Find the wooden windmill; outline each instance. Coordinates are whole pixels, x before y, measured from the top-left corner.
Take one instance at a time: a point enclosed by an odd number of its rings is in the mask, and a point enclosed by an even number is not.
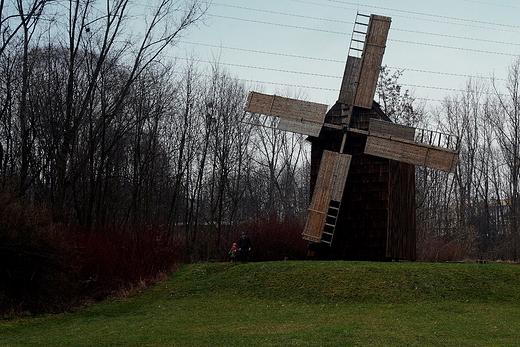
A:
[[[312,197],[303,238],[309,241],[309,253],[319,258],[383,260],[416,258],[415,198],[415,164],[453,173],[458,157],[458,139],[454,136],[395,124],[384,114],[377,103],[373,100],[391,21],[389,17],[357,14],[338,100],[327,113],[327,105],[250,92],[245,109],[246,121],[265,126],[307,135],[312,144],[311,155],[311,185]]]

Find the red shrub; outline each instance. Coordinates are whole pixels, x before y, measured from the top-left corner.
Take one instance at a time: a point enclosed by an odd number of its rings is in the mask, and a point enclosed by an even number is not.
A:
[[[251,239],[252,245],[252,249],[250,259],[253,261],[268,261],[290,259],[290,260],[305,259],[307,252],[308,242],[302,239],[301,235],[304,227],[304,223],[294,220],[282,221],[278,221],[274,219],[263,219],[244,224],[243,229]],[[237,235],[237,239],[232,242],[236,242],[241,235]]]
[[[166,231],[144,227],[134,234],[117,232],[108,228],[99,228],[86,232],[79,233],[75,239],[76,254],[80,265],[80,277],[87,295],[96,299],[101,300],[117,291],[139,284],[152,284],[158,275],[171,272],[174,266],[182,261],[182,240],[169,236]]]
[[[62,232],[51,224],[49,215],[44,209],[37,209],[19,200],[14,200],[3,195],[0,199],[0,314],[9,315],[27,311],[36,313],[60,311],[74,304],[78,296],[77,264]]]

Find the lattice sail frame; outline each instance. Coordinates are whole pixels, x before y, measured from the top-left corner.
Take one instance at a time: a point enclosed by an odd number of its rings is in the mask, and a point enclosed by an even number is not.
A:
[[[283,130],[311,136],[318,137],[323,126],[328,106],[326,104],[322,104],[282,97],[275,95],[270,95],[254,92],[250,92],[244,110],[247,112],[266,115],[275,119],[265,119],[265,123],[260,125],[266,126],[266,122],[269,127],[274,127]],[[253,123],[250,115],[248,123]]]

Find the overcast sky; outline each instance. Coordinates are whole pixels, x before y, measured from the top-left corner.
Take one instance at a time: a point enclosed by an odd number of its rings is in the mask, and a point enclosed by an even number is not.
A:
[[[307,100],[333,105],[337,98],[354,23],[357,13],[385,15],[392,18],[383,64],[393,69],[405,70],[400,82],[418,98],[429,99],[432,103],[464,87],[470,76],[505,78],[508,67],[520,52],[520,23],[518,19],[520,4],[519,0],[367,0],[363,1],[315,0],[214,0],[206,16],[205,24],[193,29],[179,46],[183,55],[194,54],[202,61],[212,61],[216,59],[234,76],[249,81],[266,93],[302,95]]]

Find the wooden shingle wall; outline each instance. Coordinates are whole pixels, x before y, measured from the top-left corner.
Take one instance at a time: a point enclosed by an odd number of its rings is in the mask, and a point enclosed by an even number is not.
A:
[[[415,206],[415,170],[414,165],[390,160],[389,201],[389,222],[386,257],[393,259],[401,259],[416,260],[416,229]]]

